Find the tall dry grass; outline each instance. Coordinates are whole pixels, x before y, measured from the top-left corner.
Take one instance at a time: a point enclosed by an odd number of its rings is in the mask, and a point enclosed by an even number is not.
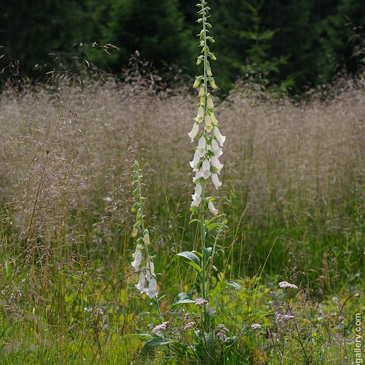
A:
[[[137,158],[144,167],[150,222],[156,228],[155,237],[158,247],[169,255],[179,246],[191,245],[193,238],[188,228],[191,173],[188,162],[192,155],[192,147],[186,135],[195,113],[195,99],[185,93],[156,94],[150,90],[109,80],[106,84],[88,83],[81,88],[62,85],[56,90],[42,87],[19,95],[7,90],[0,98],[0,184],[4,226],[12,234],[7,236],[6,249],[17,253],[20,246],[28,264],[36,262],[43,267],[60,260],[66,265],[83,262],[92,257],[107,258],[117,266],[116,256],[128,260],[127,251],[129,246],[131,191],[130,174],[133,161]],[[311,267],[311,257],[317,257],[316,265],[326,259],[323,237],[334,234],[333,247],[345,245],[346,230],[350,236],[357,212],[361,214],[364,195],[364,132],[365,94],[363,86],[349,87],[331,100],[324,102],[314,97],[308,102],[294,102],[288,99],[248,94],[237,91],[219,104],[216,113],[223,132],[227,137],[227,148],[222,160],[225,165],[223,177],[225,183],[220,193],[233,232],[226,238],[226,244],[235,243],[230,259],[237,254],[241,269],[252,267],[256,271],[267,255],[274,239],[279,239],[278,251],[267,264],[283,270],[291,252],[303,258],[301,269]],[[361,238],[354,243],[359,247]]]

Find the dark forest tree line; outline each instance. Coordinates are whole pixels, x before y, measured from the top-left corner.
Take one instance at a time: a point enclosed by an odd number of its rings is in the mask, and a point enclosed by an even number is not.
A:
[[[73,68],[76,61],[89,60],[102,69],[118,74],[126,64],[131,54],[137,49],[142,58],[152,62],[158,70],[165,64],[179,66],[186,73],[195,75],[194,60],[198,48],[196,34],[199,28],[195,21],[197,9],[193,0],[111,0],[107,1],[91,0],[20,0],[16,1],[0,0],[0,55],[1,69],[12,64],[13,68],[6,67],[1,75],[3,79],[14,71],[15,64],[22,75],[39,79],[55,67]],[[287,0],[283,1],[267,0],[211,0],[212,10],[212,23],[216,25],[211,31],[217,42],[213,47],[218,58],[215,73],[225,89],[231,88],[238,77],[246,77],[256,80],[264,79],[273,84],[298,91],[321,84],[330,80],[340,71],[354,76],[363,66],[364,54],[365,1],[357,0]],[[107,44],[115,45],[119,49],[109,48],[110,54],[105,53]]]

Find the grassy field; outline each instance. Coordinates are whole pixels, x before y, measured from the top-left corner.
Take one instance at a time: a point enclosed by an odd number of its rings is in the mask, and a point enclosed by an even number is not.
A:
[[[197,248],[199,240],[191,217],[190,206],[193,189],[190,165],[193,148],[187,135],[196,111],[196,99],[184,91],[158,94],[139,85],[123,85],[110,80],[102,84],[86,83],[83,87],[61,84],[56,87],[34,87],[19,94],[9,90],[2,92],[0,101],[0,364],[130,364],[145,363],[198,364],[202,361],[190,347],[195,333],[184,331],[184,312],[197,319],[200,312],[192,304],[185,309],[170,306],[181,291],[196,299],[199,292],[196,276],[176,253]],[[216,364],[350,364],[356,362],[356,329],[364,317],[364,256],[365,98],[364,83],[359,81],[358,85],[348,84],[325,101],[315,95],[300,103],[263,93],[236,91],[216,106],[221,131],[227,136],[221,176],[224,182],[215,203],[226,216],[228,227],[220,238],[221,253],[215,260],[216,271],[212,272],[210,299],[216,323],[222,323],[230,330],[227,342],[215,344]],[[150,330],[162,322],[157,310],[135,287],[138,279],[131,266],[135,243],[131,235],[134,222],[132,172],[134,160],[139,160],[143,173],[146,223],[149,227],[159,287],[159,309],[163,318],[171,322],[167,334],[176,341],[165,347],[156,347],[144,359],[139,356],[144,343],[153,337]],[[297,285],[298,289],[282,289],[277,284],[284,280]],[[180,345],[187,345],[178,357]],[[251,324],[260,324],[262,328],[254,329]]]

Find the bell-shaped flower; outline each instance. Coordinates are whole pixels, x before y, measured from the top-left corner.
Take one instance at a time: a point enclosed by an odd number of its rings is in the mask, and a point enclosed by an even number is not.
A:
[[[217,139],[218,142],[222,147],[224,143],[226,138],[225,136],[222,136],[218,128],[219,127],[214,127],[213,129],[213,133],[214,135]]]
[[[209,199],[208,206],[208,207],[210,211],[213,215],[217,215],[218,213],[218,209],[215,208],[213,202],[210,200]]]
[[[205,94],[205,90],[203,86],[201,86],[199,90],[199,97],[203,97]]]
[[[131,264],[133,268],[134,268],[136,272],[139,270],[139,267],[141,263],[142,259],[142,254],[141,250],[137,248],[133,255],[134,260]]]
[[[212,166],[216,168],[218,171],[218,175],[223,167],[223,165],[219,160],[217,156],[213,156],[210,161]]]
[[[209,178],[211,176],[210,167],[210,163],[207,159],[203,161],[202,168],[201,173],[202,171],[202,177],[205,179]]]
[[[212,139],[211,144],[212,151],[213,151],[216,157],[220,157],[221,156],[223,152],[221,148],[220,148],[218,143],[216,139]]]
[[[147,288],[146,293],[151,299],[157,296],[158,293],[157,288],[157,282],[155,278],[154,277],[149,281],[148,290]]]
[[[152,277],[154,274],[154,264],[150,259],[149,262],[147,265],[147,270]]]
[[[207,146],[206,140],[204,136],[202,136],[199,140],[197,150],[196,148],[196,153],[201,157],[205,155],[206,151],[206,144]]]
[[[195,177],[193,178],[193,182],[196,183],[196,181],[202,177],[202,173],[201,171],[197,171]]]
[[[191,132],[188,133],[188,135],[191,139],[191,142],[193,142],[199,131],[199,124],[195,123],[194,123],[193,127],[191,131]]]
[[[199,106],[198,109],[198,113],[196,119],[199,123],[203,121],[204,117],[204,108],[203,106]]]
[[[216,118],[214,114],[214,113],[215,112],[211,113],[211,120],[213,124],[213,125],[217,125],[218,124],[218,120]]]
[[[208,132],[210,132],[213,128],[211,121],[211,116],[208,114],[206,114],[205,119],[205,130]]]
[[[191,207],[199,207],[201,202],[201,197],[194,194],[193,196],[192,194],[192,200]]]
[[[219,180],[218,174],[212,174],[212,181],[216,189],[218,190],[218,189],[222,184]]]
[[[197,167],[200,161],[201,156],[200,152],[201,151],[197,149],[194,154],[193,160],[191,161],[190,162],[190,166],[192,167],[193,171],[198,171],[198,169]]]
[[[146,228],[144,235],[144,239],[143,237],[145,245],[148,245],[146,246],[150,245],[150,239],[148,230]]]
[[[194,194],[196,197],[201,198],[202,190],[202,185],[199,183],[198,183],[195,188]]]
[[[214,105],[213,100],[211,95],[209,95],[207,99],[207,105],[208,109],[214,109]]]
[[[146,280],[145,274],[144,273],[140,273],[139,280],[138,284],[135,285],[137,289],[141,291],[142,292],[144,292],[145,288]]]

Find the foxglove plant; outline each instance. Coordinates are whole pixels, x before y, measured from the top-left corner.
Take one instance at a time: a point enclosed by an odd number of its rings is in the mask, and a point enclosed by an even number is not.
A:
[[[134,180],[133,182],[135,189],[133,193],[134,203],[132,211],[136,213],[136,221],[133,227],[132,235],[136,240],[136,249],[133,255],[134,262],[130,262],[136,273],[139,273],[139,280],[136,287],[141,293],[145,293],[151,299],[156,298],[158,293],[157,287],[157,283],[154,270],[154,265],[151,257],[149,254],[150,239],[148,230],[145,226],[144,220],[143,209],[145,199],[142,195],[141,184],[142,186],[142,173],[137,160],[134,165]],[[145,253],[145,260],[143,260],[143,253]],[[144,266],[141,264],[145,262]]]
[[[209,251],[206,246],[206,233],[207,229],[205,219],[205,214],[208,209],[213,216],[218,216],[218,209],[213,205],[214,198],[206,196],[208,182],[211,180],[216,190],[218,190],[222,184],[219,178],[223,165],[219,159],[223,152],[222,148],[226,138],[220,132],[218,122],[214,113],[214,106],[213,97],[209,89],[217,89],[210,62],[217,59],[210,49],[208,43],[214,43],[214,39],[209,34],[209,29],[213,27],[208,21],[210,9],[205,0],[201,0],[197,5],[200,9],[198,12],[199,16],[198,23],[202,23],[202,29],[198,35],[200,41],[201,53],[197,59],[197,65],[202,65],[203,69],[203,74],[196,77],[193,87],[198,89],[198,96],[200,100],[198,104],[198,111],[192,129],[188,134],[192,143],[199,136],[198,143],[193,158],[190,164],[195,174],[193,181],[195,185],[194,193],[192,197],[191,209],[193,213],[199,215],[201,237],[202,255],[201,263],[198,257],[201,269],[202,287],[202,295],[203,299],[207,300],[206,273],[206,263],[209,258]]]

